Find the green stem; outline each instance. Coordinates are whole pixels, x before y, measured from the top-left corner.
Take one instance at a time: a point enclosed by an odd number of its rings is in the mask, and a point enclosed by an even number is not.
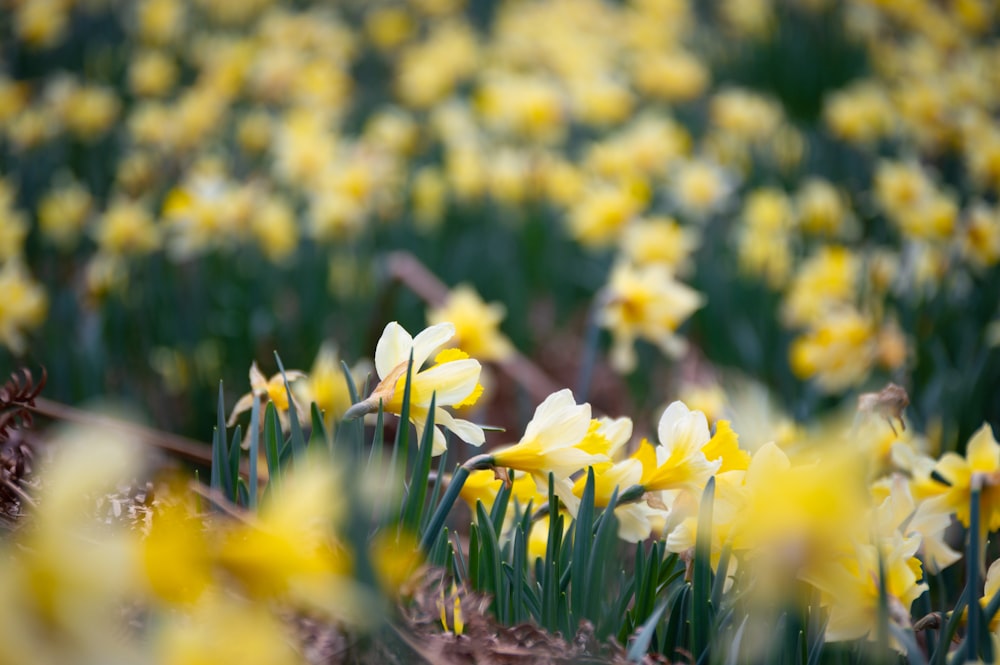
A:
[[[436,541],[451,509],[457,499],[464,484],[472,470],[484,469],[492,467],[492,456],[483,454],[472,458],[458,468],[449,483],[448,487],[430,519],[422,536],[420,545],[423,553],[429,553]]]

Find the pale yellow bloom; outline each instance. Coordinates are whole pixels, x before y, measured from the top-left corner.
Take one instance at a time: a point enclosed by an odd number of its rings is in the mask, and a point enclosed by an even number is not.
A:
[[[25,336],[28,331],[42,324],[48,310],[48,300],[44,288],[33,280],[23,265],[18,261],[7,261],[0,270],[0,293],[4,294],[0,301],[0,343],[16,354],[22,354],[26,349],[27,340]]]
[[[860,263],[850,250],[842,246],[831,245],[821,247],[801,265],[793,278],[782,307],[782,317],[786,324],[792,326],[802,326],[821,319],[822,315],[829,309],[848,304],[854,296],[856,275],[859,273]]]
[[[857,222],[850,209],[845,195],[830,182],[819,178],[810,178],[801,185],[796,194],[794,204],[799,226],[807,233],[830,236],[844,235],[853,236],[857,230]]]
[[[830,311],[817,321],[812,322],[809,329],[794,340],[789,351],[792,371],[799,377],[805,379],[813,378],[825,392],[837,392],[862,382],[867,376],[876,359],[877,347],[876,327],[870,319],[850,306]]]
[[[253,519],[232,525],[225,531],[218,548],[217,560],[252,597],[285,599],[304,609],[318,610],[335,617],[360,615],[361,608],[341,601],[336,591],[344,589],[342,578],[352,572],[347,552],[338,541],[334,529],[344,515],[344,505],[338,498],[337,488],[340,481],[335,475],[333,466],[317,458],[297,467],[271,494]]]
[[[673,177],[671,184],[671,195],[680,212],[699,220],[721,209],[727,202],[735,187],[732,176],[716,165],[703,161],[689,161],[679,167]]]
[[[710,115],[712,123],[729,134],[744,141],[752,141],[763,140],[774,134],[783,120],[783,114],[779,105],[774,101],[750,90],[730,88],[718,92],[712,99],[710,105]]]
[[[674,103],[691,101],[701,96],[707,88],[711,78],[708,68],[699,58],[689,52],[679,49],[672,52],[652,54],[637,59],[634,68],[635,82],[640,91],[648,95]]]
[[[178,77],[178,67],[174,60],[164,52],[155,50],[145,50],[136,54],[129,68],[129,86],[137,96],[160,97],[166,95],[174,86]]]
[[[450,291],[443,305],[429,310],[427,315],[428,325],[434,325],[445,322],[451,322],[455,328],[455,337],[450,344],[461,348],[475,358],[490,361],[501,361],[514,351],[512,345],[498,328],[506,313],[504,306],[498,303],[485,303],[470,285],[460,284]]]
[[[95,239],[101,251],[118,256],[139,256],[147,254],[159,248],[161,239],[160,228],[154,221],[148,209],[141,203],[118,198],[112,202],[101,217],[95,231]]]
[[[703,449],[712,440],[705,415],[699,411],[691,411],[683,402],[675,401],[667,407],[660,418],[657,429],[659,445],[654,447],[644,440],[635,456],[642,464],[640,484],[649,492],[682,489],[699,496],[710,476],[717,472],[723,463],[721,456],[710,463]]]
[[[62,249],[71,249],[78,240],[92,205],[92,197],[86,189],[76,183],[50,191],[39,203],[38,216],[40,229],[45,236]]]
[[[961,241],[962,250],[971,263],[978,268],[984,269],[996,265],[1000,260],[1000,211],[997,207],[979,203],[972,206],[967,213]]]
[[[220,591],[213,591],[187,613],[167,616],[161,625],[156,626],[154,639],[157,662],[163,665],[207,665],[220,662],[239,662],[248,665],[299,665],[302,661],[292,644],[292,637],[287,626],[264,606]],[[240,639],[231,639],[234,634],[241,635]]]
[[[641,209],[641,204],[631,192],[622,187],[603,186],[591,190],[570,210],[567,219],[572,236],[586,247],[597,248],[606,247],[616,240],[625,226]]]
[[[577,447],[589,430],[591,419],[591,409],[589,404],[576,404],[571,391],[564,389],[548,396],[536,409],[533,417],[527,426],[524,435],[517,444],[490,453],[493,466],[513,469],[534,475],[541,486],[547,486],[547,478],[550,471],[558,479],[563,479],[588,466],[609,460],[607,454],[591,453]]]
[[[112,90],[105,88],[90,86],[85,86],[72,91],[65,107],[65,121],[68,128],[80,139],[86,141],[96,140],[109,130],[119,114],[121,102]]]
[[[665,266],[654,264],[635,268],[626,263],[620,263],[613,269],[608,283],[603,292],[602,308],[600,312],[600,324],[611,331],[613,337],[612,362],[618,371],[629,372],[635,367],[636,359],[633,343],[639,338],[652,342],[668,355],[679,355],[685,347],[684,341],[675,334],[677,329],[690,315],[704,304],[704,299],[700,294],[684,284],[675,280]]]
[[[233,408],[227,426],[233,426],[239,414],[250,410],[255,396],[259,398],[262,408],[269,402],[274,403],[280,417],[287,418],[287,413],[290,407],[289,396],[285,383],[286,377],[289,384],[298,380],[306,378],[306,374],[298,370],[287,370],[284,375],[280,372],[267,379],[262,373],[254,360],[249,371],[251,391],[241,396]],[[291,405],[295,406],[297,415],[301,423],[303,418],[307,417],[307,413],[295,399],[293,393]]]
[[[643,463],[634,457],[614,462],[604,462],[592,465],[595,474],[594,497],[594,506],[601,509],[607,506],[615,489],[620,494],[639,483],[643,473]],[[667,516],[667,512],[642,501],[617,505],[614,512],[618,522],[618,536],[628,542],[639,542],[649,537],[655,524],[663,523]],[[587,452],[607,455],[611,460],[628,443],[632,433],[632,421],[627,418],[593,420],[588,434],[577,447]],[[562,480],[556,484],[555,489],[571,516],[576,517],[581,499],[586,487],[587,475],[581,475],[576,481]]]
[[[926,500],[934,512],[952,513],[964,526],[970,526],[970,500],[973,483],[978,483],[981,488],[981,521],[979,527],[984,534],[1000,529],[1000,447],[988,423],[984,423],[967,442],[965,458],[952,451],[944,454],[937,462],[935,470],[949,485],[940,484],[939,494]]]
[[[282,198],[274,195],[267,195],[259,202],[250,219],[251,230],[256,238],[261,251],[271,262],[279,264],[288,262],[297,250],[299,243],[299,234],[294,211],[291,205]]]
[[[637,220],[626,228],[621,239],[622,252],[636,265],[661,264],[666,266],[676,273],[686,267],[690,257],[699,244],[697,236],[691,229],[685,228],[669,217],[651,217]]]
[[[349,388],[341,366],[341,360],[336,345],[328,341],[322,344],[307,375],[303,380],[295,382],[293,386],[297,398],[304,404],[315,403],[323,414],[328,428],[340,420],[352,404]],[[361,361],[351,368],[351,376],[357,387],[362,388],[372,365],[367,361]]]
[[[831,95],[824,106],[824,118],[834,135],[849,142],[862,145],[871,145],[888,134],[893,127],[894,115],[890,99],[884,87],[874,81],[859,81]]]
[[[470,473],[463,484],[459,495],[467,504],[474,518],[476,514],[476,504],[482,502],[487,511],[491,510],[494,502],[504,481],[491,469],[481,469]],[[511,484],[511,502],[515,501],[524,509],[531,503],[535,508],[544,505],[548,497],[539,492],[537,484],[529,473],[516,474]],[[513,518],[514,510],[508,510],[505,518]]]
[[[401,414],[409,362],[412,354],[412,365],[410,401],[410,419],[421,437],[428,417],[432,398],[436,400],[433,455],[440,455],[447,447],[442,427],[451,431],[467,443],[478,446],[485,442],[485,434],[481,427],[466,420],[456,418],[443,408],[471,405],[477,401],[482,391],[479,379],[482,369],[480,363],[458,349],[446,349],[437,354],[431,367],[423,369],[425,363],[435,351],[445,345],[455,334],[455,326],[449,322],[432,325],[413,337],[396,322],[389,322],[376,346],[375,368],[380,380],[370,396],[350,409],[345,417],[352,417],[376,411],[381,406],[388,413]]]

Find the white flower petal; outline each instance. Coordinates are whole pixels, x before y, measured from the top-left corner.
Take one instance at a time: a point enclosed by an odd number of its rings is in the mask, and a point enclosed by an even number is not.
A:
[[[418,370],[431,355],[435,351],[455,335],[455,326],[449,322],[444,322],[429,327],[420,332],[413,340],[413,347],[414,369]],[[409,361],[407,356],[403,361]]]
[[[410,351],[413,346],[413,340],[409,333],[397,322],[393,321],[387,324],[376,346],[375,359],[376,370],[380,379],[383,379],[396,368],[399,364],[408,362]]]
[[[587,403],[577,405],[571,391],[566,388],[548,396],[536,409],[534,416],[527,426],[522,441],[536,441],[545,450],[572,446],[581,441],[589,429],[591,417],[591,406]]]
[[[683,402],[675,401],[669,405],[662,415],[658,425],[658,435],[661,446],[657,450],[659,463],[662,463],[669,456],[670,452],[679,447],[689,451],[703,447],[711,438],[706,417],[699,411],[691,411]]]
[[[649,537],[652,530],[652,517],[662,516],[663,512],[650,507],[644,502],[639,502],[619,506],[615,509],[614,514],[618,521],[618,537],[627,542],[637,543]]]
[[[485,441],[485,434],[483,429],[479,426],[469,421],[461,419],[455,418],[449,413],[443,409],[437,408],[435,414],[436,422],[455,433],[461,439],[467,443],[477,446],[481,446]]]
[[[462,401],[472,393],[476,386],[481,374],[481,366],[478,361],[471,359],[463,359],[440,364],[416,374],[411,380],[411,396],[421,403],[429,405],[432,394],[436,392],[436,405],[441,406],[448,406]]]
[[[628,442],[631,437],[633,429],[633,424],[630,418],[624,417],[613,419],[606,417],[600,419],[601,424],[599,428],[598,433],[605,437],[611,444],[609,455],[613,457],[616,452],[624,445]]]

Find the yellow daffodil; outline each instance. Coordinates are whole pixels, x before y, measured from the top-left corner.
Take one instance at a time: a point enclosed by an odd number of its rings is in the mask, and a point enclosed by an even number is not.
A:
[[[42,286],[34,281],[20,261],[7,261],[0,270],[0,291],[4,294],[0,307],[0,343],[16,354],[24,353],[27,344],[26,333],[44,322],[48,306],[48,299]]]
[[[547,478],[550,471],[558,479],[564,479],[588,465],[608,461],[606,454],[588,452],[578,447],[588,433],[591,420],[591,409],[589,403],[577,404],[570,390],[564,389],[550,395],[537,407],[533,417],[527,426],[524,435],[517,444],[489,453],[494,466],[513,469],[534,475],[541,486],[547,486]]]
[[[432,397],[436,396],[434,443],[434,455],[440,455],[447,447],[442,427],[451,431],[464,441],[476,446],[484,444],[485,434],[481,427],[465,420],[456,418],[443,408],[473,405],[483,390],[479,382],[481,364],[458,349],[447,349],[437,354],[431,367],[423,369],[424,364],[434,351],[446,344],[455,334],[455,326],[449,322],[432,325],[413,338],[398,322],[390,322],[385,328],[376,346],[375,365],[380,381],[368,398],[350,408],[345,417],[355,417],[378,410],[380,403],[385,412],[401,414],[407,370],[411,354],[413,361],[410,401],[410,417],[420,437],[429,413]]]
[[[928,500],[935,511],[953,514],[965,526],[970,526],[970,501],[973,482],[979,483],[981,488],[981,522],[979,526],[985,533],[1000,529],[1000,447],[989,424],[985,422],[968,441],[965,458],[953,452],[944,453],[935,466],[936,475],[942,478],[948,485],[943,486],[939,495]]]
[[[669,405],[662,414],[658,424],[659,446],[654,446],[644,440],[635,456],[641,462],[642,468],[640,484],[648,491],[683,489],[699,495],[709,477],[718,471],[724,461],[720,458],[710,462],[702,449],[712,440],[704,413],[689,410],[683,402],[675,401]]]
[[[595,476],[594,495],[594,506],[601,509],[607,506],[615,489],[620,494],[639,483],[642,473],[642,465],[639,460],[630,458],[614,462],[610,461],[627,443],[631,437],[633,423],[627,418],[602,418],[592,421],[586,436],[575,447],[589,453],[607,456],[609,461],[592,464]],[[618,521],[618,536],[628,542],[638,542],[650,536],[654,522],[665,520],[666,511],[651,506],[645,502],[630,502],[616,506],[614,513]],[[586,473],[575,480],[560,479],[556,482],[555,490],[571,516],[575,518],[579,509],[580,500],[585,490],[587,478]]]
[[[347,382],[340,364],[340,357],[336,345],[329,341],[323,343],[318,352],[310,370],[304,379],[293,384],[294,392],[303,405],[315,402],[323,414],[327,427],[331,427],[342,418],[351,405],[351,398]],[[351,375],[357,387],[363,386],[371,364],[365,361],[357,363],[351,370]]]
[[[347,603],[340,609],[329,593],[329,588],[340,583],[342,577],[350,574],[351,566],[349,555],[337,539],[334,528],[342,516],[344,506],[336,500],[337,480],[330,465],[314,459],[312,464],[305,464],[277,488],[256,515],[226,529],[217,555],[219,563],[253,596],[263,598],[282,598],[305,607],[324,611],[336,616],[355,611]]]
[[[825,392],[837,392],[862,382],[867,376],[876,359],[877,349],[876,327],[870,319],[852,307],[838,307],[828,312],[818,320],[812,322],[808,330],[793,341],[789,352],[792,371],[802,379],[812,378]]]
[[[789,326],[802,326],[819,319],[821,314],[835,306],[849,304],[854,295],[856,276],[860,270],[860,263],[856,256],[845,246],[823,246],[805,261],[797,270],[786,295],[782,310],[783,319]]]
[[[636,358],[633,346],[636,339],[641,338],[655,344],[666,354],[677,357],[686,347],[685,342],[675,334],[678,327],[695,311],[704,304],[703,296],[686,285],[674,279],[665,266],[652,264],[636,268],[626,263],[620,263],[612,271],[608,285],[604,288],[600,322],[603,327],[610,329],[613,337],[612,364],[620,372],[630,372],[635,368]]]
[[[923,576],[920,562],[915,555],[921,540],[916,536],[907,538],[898,533],[883,545],[857,544],[849,554],[825,562],[803,572],[801,577],[821,591],[821,602],[830,612],[826,630],[826,641],[850,640],[865,637],[875,639],[873,627],[877,625],[880,568],[885,571],[885,585],[888,598],[890,622],[906,629],[910,624],[910,608],[913,602],[928,589],[928,584],[920,581]],[[899,651],[905,650],[891,635],[888,641]]]
[[[451,344],[459,347],[475,358],[490,361],[501,361],[513,351],[512,345],[498,328],[506,313],[504,306],[497,303],[486,304],[471,286],[463,284],[457,286],[450,292],[442,305],[429,311],[427,315],[429,325],[449,322],[455,326],[455,337]]]
[[[285,384],[285,377],[290,384],[306,377],[305,373],[298,370],[287,370],[283,376],[280,372],[275,374],[268,379],[262,374],[255,360],[251,365],[249,376],[251,391],[241,396],[234,406],[227,423],[230,427],[234,425],[238,416],[252,408],[254,396],[259,397],[263,406],[269,401],[274,403],[280,417],[287,418],[287,413],[291,405],[296,408],[297,415],[301,420],[307,416],[306,412],[293,396],[290,404]]]

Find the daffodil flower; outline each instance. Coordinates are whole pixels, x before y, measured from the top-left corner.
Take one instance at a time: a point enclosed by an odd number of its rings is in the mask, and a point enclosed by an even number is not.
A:
[[[567,478],[580,469],[609,460],[608,454],[589,452],[578,446],[587,435],[591,421],[591,408],[589,404],[577,404],[570,390],[564,389],[550,395],[538,406],[521,439],[517,444],[492,453],[489,458],[494,466],[510,468],[532,474],[541,483],[547,484],[548,473],[553,473],[557,480]]]
[[[610,459],[623,448],[631,437],[633,427],[630,418],[602,418],[593,421],[585,438],[576,448],[595,454],[605,454],[610,460],[592,465],[594,472],[594,506],[600,508],[607,507],[616,488],[621,493],[639,483],[642,473],[642,465],[638,460],[631,458],[612,463]],[[618,521],[618,536],[628,542],[638,542],[648,537],[652,531],[654,520],[665,520],[666,512],[641,501],[617,504],[614,513]],[[556,483],[555,490],[570,514],[575,518],[586,486],[587,476],[582,474],[576,481],[562,480]]]
[[[296,370],[286,370],[283,376],[280,372],[266,379],[258,367],[257,363],[253,361],[249,373],[251,391],[243,395],[235,405],[226,426],[233,426],[240,414],[251,409],[255,395],[262,398],[262,404],[269,400],[275,405],[283,426],[286,426],[287,413],[290,407],[288,392],[285,385],[285,378],[290,383],[306,377],[306,373]],[[299,418],[305,417],[305,412],[293,397],[291,402],[295,407]]]
[[[642,464],[642,474],[640,483],[648,491],[684,489],[699,495],[711,475],[717,472],[723,463],[722,455],[710,462],[707,458],[704,449],[712,439],[710,435],[706,418],[702,412],[689,410],[683,402],[675,401],[669,405],[662,415],[658,424],[658,434],[660,445],[655,447],[644,441],[635,455]]]
[[[982,508],[980,528],[989,533],[1000,528],[1000,445],[994,436],[989,423],[984,423],[972,436],[967,445],[965,458],[950,452],[941,457],[935,468],[936,473],[948,483],[938,496],[928,499],[932,512],[952,513],[965,526],[970,526],[970,502],[974,475],[980,477],[982,485],[981,504]]]
[[[327,428],[332,428],[342,417],[352,404],[348,384],[342,370],[340,357],[336,345],[326,341],[320,348],[306,379],[295,383],[295,398],[305,404],[315,402],[323,414]],[[350,371],[352,378],[357,385],[362,385],[370,370],[371,362],[366,360],[356,364]]]
[[[620,372],[631,372],[636,366],[636,355],[633,347],[636,339],[641,338],[655,344],[667,355],[679,356],[686,347],[685,341],[674,333],[678,327],[698,309],[704,305],[705,299],[699,292],[676,280],[665,266],[654,264],[636,267],[626,263],[620,263],[613,268],[608,283],[602,293],[602,307],[598,316],[601,326],[610,330],[613,340],[611,359],[613,367]]]
[[[442,407],[449,406],[455,407],[473,405],[483,391],[479,379],[482,369],[480,363],[458,349],[447,349],[437,354],[432,367],[421,369],[431,354],[450,340],[456,334],[454,325],[447,322],[431,326],[412,337],[398,322],[389,322],[376,346],[375,366],[380,382],[368,398],[350,408],[344,418],[351,418],[377,411],[380,403],[386,413],[401,414],[408,366],[412,354],[413,365],[410,390],[409,417],[421,437],[429,414],[432,397],[436,399],[433,455],[439,455],[446,450],[446,441],[441,427],[450,430],[465,442],[478,446],[485,442],[485,434],[481,427],[465,420],[456,418]]]

